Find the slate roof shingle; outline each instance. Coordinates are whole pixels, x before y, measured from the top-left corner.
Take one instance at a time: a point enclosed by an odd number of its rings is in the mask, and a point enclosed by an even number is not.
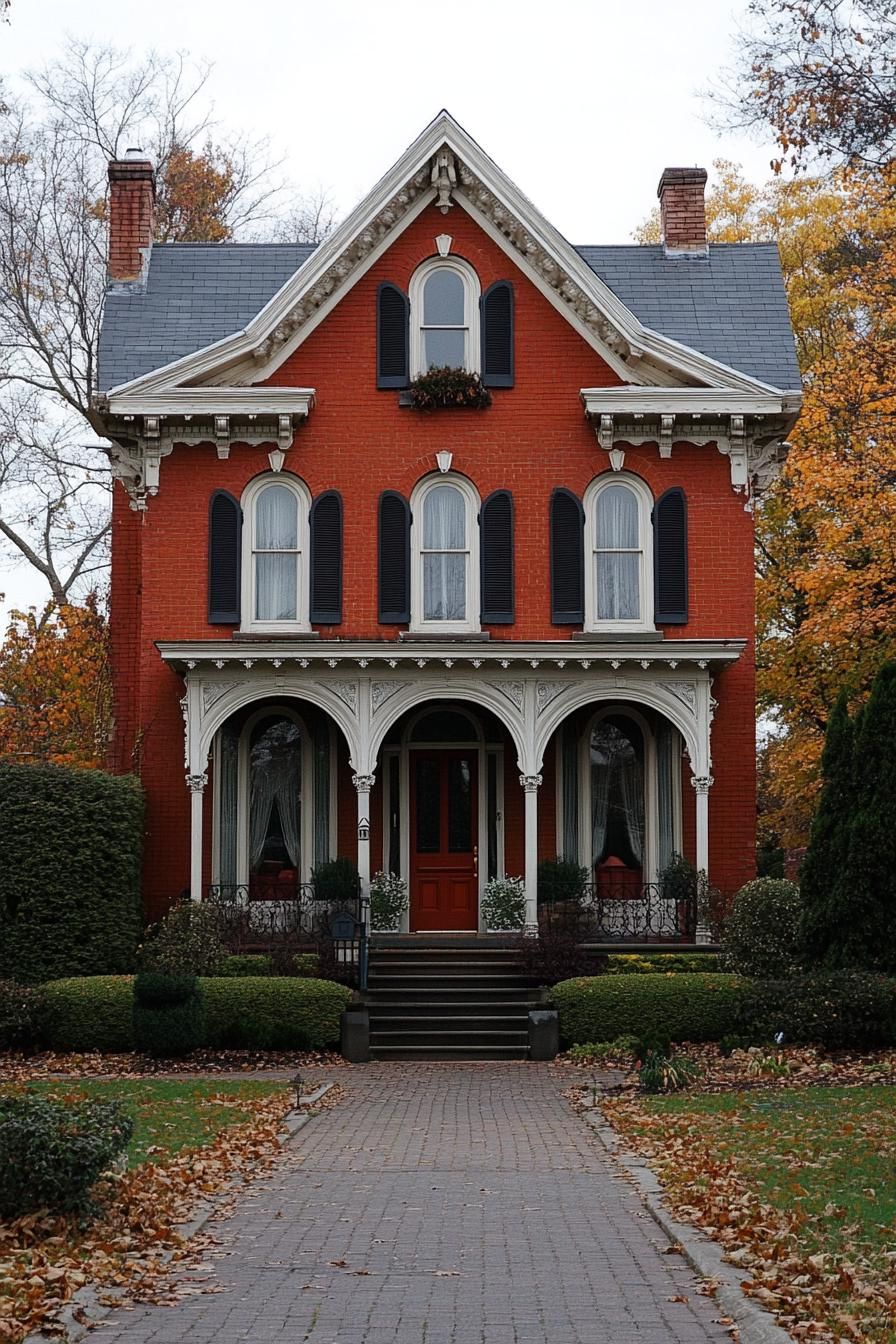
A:
[[[785,390],[797,389],[801,383],[776,244],[711,244],[708,259],[666,258],[660,245],[581,246],[575,250],[644,325],[743,372]],[[113,290],[107,296],[99,349],[99,389],[105,391],[198,350],[243,328],[310,256],[313,246],[296,244],[158,244],[153,248],[146,289]]]

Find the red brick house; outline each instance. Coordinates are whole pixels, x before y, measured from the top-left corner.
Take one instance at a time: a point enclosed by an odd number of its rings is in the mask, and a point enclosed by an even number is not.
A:
[[[754,874],[753,499],[779,462],[799,406],[799,377],[775,245],[706,244],[702,169],[666,169],[659,184],[664,240],[660,246],[571,246],[449,115],[440,114],[333,235],[320,245],[153,245],[153,168],[137,153],[111,165],[110,255],[97,403],[105,417],[115,475],[111,614],[116,704],[113,768],[139,771],[149,797],[144,899],[156,916],[187,886],[198,900],[211,885],[259,902],[307,884],[316,865],[339,855],[356,861],[363,884],[382,867],[410,883],[409,931],[480,931],[480,894],[490,876],[524,875],[529,926],[536,923],[536,863],[557,854],[580,860],[596,886],[636,902],[680,851],[728,892]],[[412,379],[441,365],[479,373],[491,405],[423,411],[413,404]]]

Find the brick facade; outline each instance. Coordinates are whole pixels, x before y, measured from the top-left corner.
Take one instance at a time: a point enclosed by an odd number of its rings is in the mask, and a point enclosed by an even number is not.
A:
[[[548,504],[552,488],[562,484],[580,496],[594,476],[608,469],[607,457],[582,413],[580,388],[612,386],[620,381],[563,316],[465,211],[455,207],[447,220],[428,209],[401,234],[269,382],[316,389],[316,405],[288,451],[285,468],[301,477],[313,496],[337,488],[344,497],[344,620],[340,626],[320,628],[321,638],[395,640],[400,630],[377,622],[377,499],[384,488],[409,494],[443,448],[454,453],[453,470],[470,478],[482,498],[499,487],[512,490],[516,515],[516,625],[492,628],[492,640],[566,640],[574,630],[550,624]],[[116,770],[138,769],[148,795],[145,896],[149,914],[156,915],[186,886],[189,869],[190,806],[183,782],[182,682],[160,659],[155,641],[218,639],[229,632],[207,624],[207,522],[210,493],[219,488],[239,496],[253,476],[268,469],[266,450],[236,443],[225,461],[207,444],[179,447],[164,461],[162,486],[145,513],[132,512],[120,484],[115,489],[111,614],[116,706],[112,763]],[[748,650],[716,678],[713,694],[718,702],[712,734],[714,784],[710,802],[710,871],[713,882],[729,892],[753,875],[755,815],[752,517],[732,489],[728,460],[711,446],[675,441],[670,459],[661,459],[655,446],[629,447],[624,468],[644,479],[655,498],[670,486],[683,486],[688,498],[690,623],[666,632],[674,638],[745,638]],[[477,271],[483,291],[496,279],[511,279],[515,291],[516,375],[513,389],[494,391],[490,410],[423,413],[401,407],[396,392],[376,391],[376,287],[387,280],[406,290],[415,267],[435,252],[434,235],[448,231],[453,254],[466,259]],[[506,751],[506,871],[521,872],[523,800],[512,750]],[[345,746],[340,747],[338,776],[339,852],[353,854],[356,812]],[[543,770],[538,843],[542,857],[556,852],[551,753]],[[694,799],[684,770],[683,829],[686,851],[694,854]],[[373,855],[381,854],[381,800],[372,799]],[[113,231],[114,267],[123,271],[128,244]],[[205,863],[209,881],[211,792],[207,789]]]

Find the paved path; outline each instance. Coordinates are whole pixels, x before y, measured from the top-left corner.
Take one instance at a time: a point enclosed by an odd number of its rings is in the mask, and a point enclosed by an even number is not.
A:
[[[348,1102],[314,1120],[298,1136],[270,1179],[251,1186],[233,1218],[216,1226],[223,1243],[215,1254],[217,1279],[228,1291],[188,1298],[176,1307],[146,1306],[114,1313],[93,1336],[101,1344],[232,1344],[281,1340],[297,1344],[667,1344],[731,1341],[710,1298],[702,1297],[680,1256],[661,1254],[669,1244],[605,1156],[596,1138],[559,1095],[568,1078],[550,1064],[373,1064],[334,1072],[349,1089]]]

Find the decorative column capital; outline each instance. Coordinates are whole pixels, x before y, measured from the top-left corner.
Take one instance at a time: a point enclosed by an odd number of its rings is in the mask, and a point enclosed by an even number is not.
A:
[[[711,775],[705,776],[692,776],[690,781],[697,794],[707,794],[715,781]]]
[[[537,791],[543,780],[542,774],[521,774],[519,777],[521,787],[528,793]]]
[[[376,777],[375,774],[353,774],[352,778],[354,786],[358,793],[370,793],[374,786]]]
[[[187,774],[186,779],[187,788],[192,794],[199,793],[203,793],[208,783],[208,778],[205,772],[200,774]]]

